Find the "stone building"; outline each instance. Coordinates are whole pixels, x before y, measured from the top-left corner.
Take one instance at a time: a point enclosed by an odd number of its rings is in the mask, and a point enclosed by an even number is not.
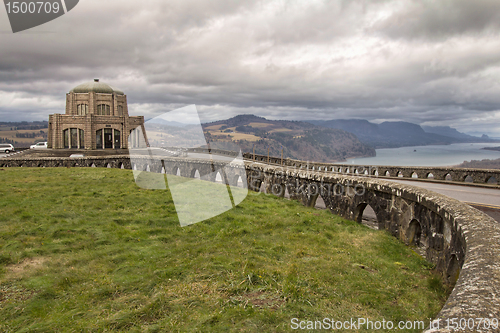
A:
[[[138,116],[132,117],[128,115],[127,98],[123,92],[95,79],[93,82],[84,83],[72,89],[66,96],[66,107],[65,114],[54,114],[49,116],[48,148],[57,149],[83,149],[87,150],[104,149],[127,149],[129,136],[136,127],[141,126],[144,134],[144,116]],[[139,137],[133,140],[138,141]]]

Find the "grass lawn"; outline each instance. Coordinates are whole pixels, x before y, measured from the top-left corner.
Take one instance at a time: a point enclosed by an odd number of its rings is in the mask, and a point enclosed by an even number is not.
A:
[[[297,202],[253,192],[236,208],[209,220],[183,228],[179,226],[170,192],[163,190],[144,190],[136,187],[131,170],[86,168],[5,168],[0,170],[0,332],[102,332],[106,331],[151,332],[291,332],[291,318],[303,320],[321,320],[326,317],[341,320],[361,317],[373,320],[422,320],[427,322],[438,313],[448,295],[439,278],[433,275],[431,265],[390,235],[335,216],[328,212],[304,207]]]

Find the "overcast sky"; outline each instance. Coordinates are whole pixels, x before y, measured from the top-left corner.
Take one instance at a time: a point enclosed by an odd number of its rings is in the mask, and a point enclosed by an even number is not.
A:
[[[30,120],[47,120],[50,113],[64,113],[65,94],[75,86],[97,78],[127,93],[130,115],[143,115],[148,118],[185,105],[196,104],[205,120],[225,119],[238,114],[251,113],[271,119],[335,119],[358,118],[372,121],[401,120],[426,125],[449,125],[465,132],[500,136],[500,0],[456,0],[304,1],[170,0],[82,0],[74,9],[56,20],[26,31],[12,34],[5,9],[0,8],[0,121]]]

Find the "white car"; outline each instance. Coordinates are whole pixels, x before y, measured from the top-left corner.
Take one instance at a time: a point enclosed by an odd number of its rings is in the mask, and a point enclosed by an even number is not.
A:
[[[37,144],[33,145],[30,146],[30,149],[47,149],[47,142],[38,142]]]
[[[0,144],[0,152],[4,152],[5,154],[9,154],[10,152],[15,151],[14,146],[11,144]]]

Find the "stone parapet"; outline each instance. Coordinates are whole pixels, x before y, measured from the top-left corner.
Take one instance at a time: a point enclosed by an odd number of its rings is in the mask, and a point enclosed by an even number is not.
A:
[[[435,180],[447,182],[455,182],[498,185],[500,181],[500,170],[494,169],[481,169],[465,168],[443,167],[420,167],[398,166],[377,166],[350,164],[324,163],[296,160],[287,158],[283,159],[276,157],[247,153],[242,154],[245,159],[264,163],[290,167],[313,171],[320,171],[350,175],[370,176],[394,178],[395,177],[406,179],[419,180]]]

